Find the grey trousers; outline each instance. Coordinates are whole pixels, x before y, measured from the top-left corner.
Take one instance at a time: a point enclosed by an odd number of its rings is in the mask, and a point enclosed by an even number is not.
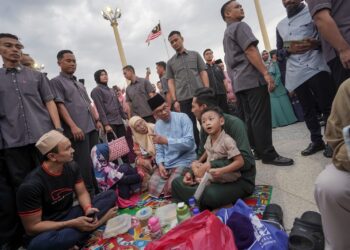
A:
[[[316,180],[315,187],[315,198],[322,217],[322,222],[326,243],[326,250],[345,250],[350,249],[350,235],[349,231],[350,225],[350,172],[340,171],[332,164],[327,166],[325,170],[322,171]]]

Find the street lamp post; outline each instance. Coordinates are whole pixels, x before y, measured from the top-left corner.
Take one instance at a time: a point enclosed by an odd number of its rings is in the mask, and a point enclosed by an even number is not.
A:
[[[268,35],[266,28],[265,22],[263,16],[259,0],[254,0],[257,14],[259,22],[262,35],[266,51],[270,51],[271,49],[270,43]]]
[[[33,68],[38,71],[41,72],[43,71],[45,67],[44,64],[40,64],[35,62],[33,65]]]
[[[119,8],[115,8],[117,9],[115,11],[109,7],[105,8],[107,9],[101,11],[103,18],[109,21],[114,31],[116,41],[121,62],[123,67],[127,65],[126,59],[124,51],[121,40],[119,34],[118,28],[118,24],[117,19],[121,17],[121,12]]]

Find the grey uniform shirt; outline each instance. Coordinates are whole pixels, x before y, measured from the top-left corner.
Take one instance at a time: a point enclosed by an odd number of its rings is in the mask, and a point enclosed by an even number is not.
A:
[[[35,143],[45,133],[55,128],[54,127],[45,104],[54,99],[50,89],[49,82],[45,75],[39,72],[23,66],[19,66],[15,69],[9,70],[5,68],[0,68],[0,130],[2,134],[2,143],[4,149],[9,148],[19,147]]]
[[[96,129],[95,126],[94,119],[91,112],[91,102],[88,96],[85,88],[83,84],[77,81],[74,76],[70,76],[62,72],[58,76],[50,80],[50,84],[54,94],[56,103],[63,103],[68,111],[72,119],[75,123],[85,134],[90,132]],[[63,122],[65,131],[65,135],[70,138],[72,137],[69,127]]]
[[[102,84],[98,84],[91,92],[91,97],[93,100],[98,111],[99,115],[101,121],[104,126],[109,125],[119,125],[123,124],[123,118],[126,119],[123,109],[114,91],[106,85]]]
[[[181,54],[177,53],[167,62],[167,66],[166,73],[167,71],[166,79],[175,79],[175,91],[176,97],[178,101],[182,101],[191,99],[197,89],[204,86],[199,73],[206,70],[206,66],[202,58],[199,53],[195,51],[186,50]]]
[[[342,35],[346,41],[350,44],[350,0],[305,0],[308,4],[309,10],[312,17],[319,11],[325,9],[329,9],[333,18],[337,25]],[[336,52],[329,43],[324,40],[321,35],[322,47],[323,53],[326,60],[328,62],[333,59],[337,56]]]
[[[163,75],[160,79],[160,80],[162,87],[162,94],[165,96],[169,91],[168,85],[168,81],[165,75]]]
[[[126,89],[126,101],[130,103],[131,103],[132,112],[131,116],[135,116],[136,115],[142,117],[152,116],[152,111],[149,106],[147,101],[150,99],[149,93],[154,92],[154,89],[150,82],[147,79],[143,78],[136,77],[136,78],[135,82],[131,82],[127,88]]]
[[[233,83],[233,87],[236,93],[245,90],[255,88],[262,85],[266,84],[266,83],[259,71],[251,64],[245,54],[245,50],[251,45],[257,45],[259,41],[257,39],[252,32],[251,28],[244,22],[235,22],[228,24],[224,34],[223,44],[225,55],[225,62],[227,67],[227,71],[230,78]]]

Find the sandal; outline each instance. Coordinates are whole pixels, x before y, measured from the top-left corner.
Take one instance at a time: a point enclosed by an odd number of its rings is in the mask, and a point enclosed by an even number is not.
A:
[[[322,228],[321,217],[319,213],[311,211],[307,211],[302,215],[300,219],[298,218],[295,219],[289,238],[289,250],[324,250],[324,236]]]

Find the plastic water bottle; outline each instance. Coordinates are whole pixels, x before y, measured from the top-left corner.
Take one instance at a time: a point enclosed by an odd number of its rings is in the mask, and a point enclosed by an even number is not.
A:
[[[191,217],[191,215],[189,211],[188,207],[184,202],[180,202],[180,204],[179,202],[176,211],[177,209],[177,218],[179,223],[180,223],[185,220]]]

